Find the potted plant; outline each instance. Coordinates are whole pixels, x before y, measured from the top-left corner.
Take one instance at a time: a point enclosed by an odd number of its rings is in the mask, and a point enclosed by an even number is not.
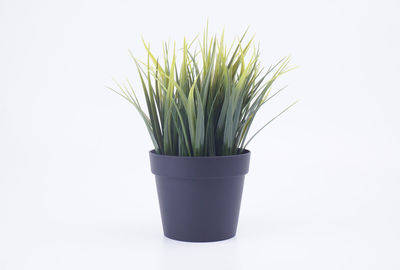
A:
[[[235,236],[239,215],[244,179],[249,167],[250,152],[245,148],[258,132],[293,105],[289,106],[249,137],[249,129],[259,109],[281,90],[271,95],[271,86],[283,74],[290,70],[288,66],[290,58],[286,57],[266,70],[259,67],[259,51],[253,44],[253,39],[244,43],[246,33],[229,48],[225,46],[223,33],[220,39],[209,37],[207,29],[199,42],[199,51],[195,50],[194,42],[183,42],[180,65],[178,65],[175,44],[172,50],[165,44],[163,57],[160,61],[151,53],[149,45],[143,42],[147,52],[147,58],[143,63],[132,56],[136,64],[147,108],[142,107],[130,81],[122,84],[116,82],[117,89],[109,88],[120,95],[135,107],[144,121],[155,148],[150,153],[151,169],[155,176],[164,233],[166,237],[182,241],[201,242],[224,240]]]

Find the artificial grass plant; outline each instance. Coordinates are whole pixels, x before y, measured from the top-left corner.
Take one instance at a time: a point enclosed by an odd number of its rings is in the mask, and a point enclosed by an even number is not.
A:
[[[150,46],[143,41],[147,54],[147,61],[139,61],[131,54],[137,67],[147,108],[142,107],[129,80],[124,83],[116,83],[118,89],[109,88],[131,103],[137,110],[143,119],[152,140],[156,153],[168,155],[187,156],[210,156],[233,155],[242,153],[248,144],[263,128],[293,105],[289,106],[259,129],[255,134],[248,138],[249,129],[259,109],[282,89],[271,95],[271,87],[278,78],[290,70],[288,66],[291,57],[286,57],[267,69],[260,68],[258,48],[253,45],[253,38],[244,43],[246,33],[229,48],[225,45],[223,32],[219,39],[215,36],[209,37],[207,28],[202,36],[189,43],[184,38],[182,50],[177,51],[183,55],[179,66],[177,62],[177,52],[175,44],[172,50],[165,44],[163,48],[163,58],[160,60],[154,56],[150,50]],[[199,52],[194,46],[197,41]]]

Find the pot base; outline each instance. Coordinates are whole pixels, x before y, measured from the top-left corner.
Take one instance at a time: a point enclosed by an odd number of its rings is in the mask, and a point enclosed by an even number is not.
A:
[[[165,237],[172,240],[184,242],[199,243],[215,242],[228,240],[233,238],[237,235],[236,234],[231,236],[224,237],[219,239],[205,240],[204,239],[200,240],[194,240],[182,239],[174,238],[173,236],[169,236],[165,234],[164,235]]]

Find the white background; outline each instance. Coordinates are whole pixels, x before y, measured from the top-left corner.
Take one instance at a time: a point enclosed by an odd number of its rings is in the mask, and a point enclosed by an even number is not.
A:
[[[2,1],[0,5],[0,269],[349,269],[400,269],[400,156],[399,86],[400,72],[400,1],[309,1],[215,1]],[[123,79],[129,77],[140,91],[133,63],[127,54],[130,48],[138,58],[146,57],[140,35],[159,53],[162,41],[175,40],[181,45],[184,36],[192,38],[203,30],[208,16],[211,33],[220,34],[225,26],[227,40],[232,41],[248,27],[260,45],[262,61],[266,66],[289,54],[293,56],[293,65],[300,67],[281,78],[280,84],[290,87],[261,111],[252,129],[259,127],[292,101],[300,98],[301,102],[267,128],[251,144],[252,156],[250,172],[246,179],[237,237],[228,241],[200,244],[177,242],[163,237],[154,180],[149,168],[148,153],[152,146],[142,122],[132,106],[105,88],[113,85],[112,78]]]

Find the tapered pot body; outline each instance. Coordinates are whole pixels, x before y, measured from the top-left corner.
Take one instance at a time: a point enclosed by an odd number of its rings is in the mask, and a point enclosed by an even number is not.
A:
[[[223,240],[231,238],[236,234],[245,175],[249,170],[250,152],[245,150],[243,154],[228,156],[189,157],[160,155],[151,150],[150,155],[151,170],[155,175],[164,235],[169,238],[177,240],[195,242],[206,242]]]

